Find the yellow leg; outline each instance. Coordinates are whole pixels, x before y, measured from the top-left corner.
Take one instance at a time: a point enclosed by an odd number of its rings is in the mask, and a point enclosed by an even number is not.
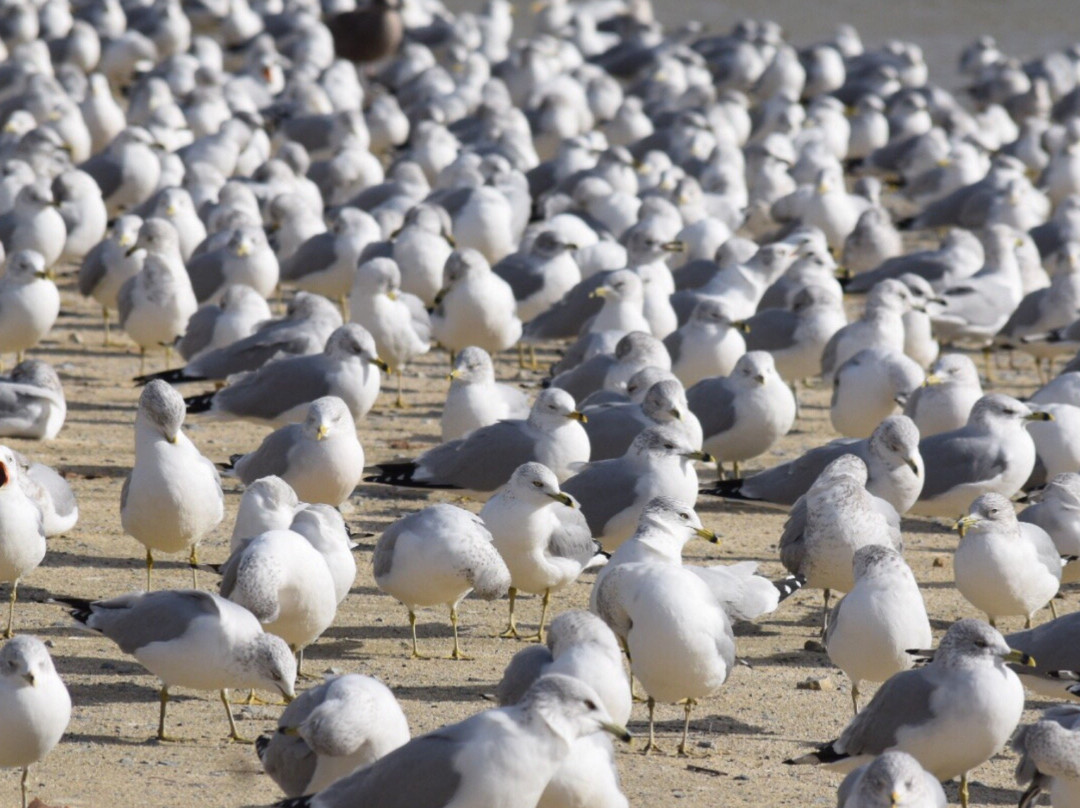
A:
[[[969,793],[967,773],[966,772],[961,775],[960,790],[959,795],[962,808],[968,808],[969,802]]]
[[[539,367],[536,355],[535,346],[530,344],[529,348],[530,358],[530,365],[532,370],[535,371],[539,370]]]
[[[696,703],[694,699],[687,698],[684,704],[684,728],[681,742],[677,748],[677,754],[683,756],[687,756],[687,745],[690,720],[692,709]]]
[[[520,636],[518,632],[514,613],[517,590],[513,586],[508,589],[509,607],[509,620],[508,627],[498,636],[502,638],[519,638]]]
[[[1057,619],[1058,615],[1056,609],[1053,599],[1050,599],[1049,606],[1053,619]]]
[[[733,475],[733,479],[740,479],[740,466],[738,461],[733,461],[732,463]]]
[[[27,790],[28,770],[28,766],[24,766],[22,770],[21,781],[21,792],[22,808],[27,808]]]
[[[165,732],[165,722],[167,706],[169,699],[167,686],[163,686],[159,695],[160,706],[158,734],[157,736],[159,741],[168,741],[172,740]]]
[[[412,609],[409,609],[409,622],[411,631],[412,643],[412,657],[418,659],[427,659],[428,657],[419,653],[417,644],[416,625],[416,616]]]
[[[8,639],[13,638],[13,621],[14,609],[17,598],[17,592],[18,580],[12,583],[12,587],[9,605],[9,612],[6,631],[3,636]]]
[[[993,357],[993,351],[989,346],[983,348],[984,365],[988,384],[991,385],[995,383],[995,379]]]
[[[649,717],[649,737],[642,753],[647,754],[653,751],[661,751],[656,742],[655,735],[654,712],[655,714],[655,701],[651,696],[647,700],[647,705]]]
[[[198,588],[197,574],[198,561],[197,550],[197,545],[192,545],[189,558],[189,563],[192,575],[192,587],[196,589]]]
[[[165,345],[165,365],[164,369],[167,370],[171,369],[172,359],[172,345]]]
[[[1031,615],[1026,616],[1025,625],[1025,629],[1030,629],[1032,625],[1032,622]]]
[[[102,314],[104,330],[104,338],[103,345],[108,348],[111,345],[110,336],[110,327],[109,312],[108,308],[104,307],[102,309]]]
[[[140,358],[139,375],[145,375],[145,347],[140,347]]]
[[[251,743],[252,741],[239,735],[235,723],[228,698],[228,692],[225,688],[219,691],[220,699],[225,708],[230,729],[229,739],[239,743]]]
[[[403,398],[402,391],[402,373],[400,369],[396,370],[397,384],[397,397],[395,402],[395,406],[400,409],[404,409],[406,405]]]
[[[151,580],[151,575],[153,567],[153,561],[152,552],[147,548],[146,555],[146,571],[147,581],[146,590],[147,592],[152,591]]]
[[[24,351],[20,350],[16,354],[16,364],[21,364],[24,358]]]
[[[458,632],[458,619],[456,605],[450,608],[450,620],[453,632],[453,648],[450,658],[456,660],[468,660],[473,658],[463,654],[460,647]]]
[[[523,638],[523,639],[543,643],[543,638],[544,626],[546,622],[546,617],[550,600],[550,589],[546,589],[544,593],[542,601],[542,607],[539,628],[535,634]]]
[[[350,313],[348,307],[347,297],[343,295],[344,296],[339,296],[338,300],[343,320],[347,323],[350,319]]]

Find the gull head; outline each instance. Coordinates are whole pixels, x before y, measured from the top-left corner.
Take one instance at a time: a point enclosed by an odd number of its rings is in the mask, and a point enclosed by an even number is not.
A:
[[[304,433],[307,438],[318,441],[341,434],[342,430],[355,431],[355,426],[351,413],[343,400],[336,396],[324,396],[312,402],[309,406],[302,428]]]
[[[537,462],[528,462],[518,467],[514,472],[509,482],[509,490],[520,499],[528,499],[542,506],[554,501],[571,508],[579,507],[577,501],[571,496],[561,491],[557,477],[547,466]]]
[[[604,731],[625,742],[629,742],[632,737],[625,727],[616,724],[608,712],[599,696],[593,688],[578,678],[556,673],[549,673],[536,680],[516,706],[530,723],[542,723],[551,732],[571,743],[581,737]]]
[[[704,462],[714,462],[712,456],[691,444],[685,430],[675,424],[662,424],[645,428],[636,436],[627,454],[635,454],[639,456],[662,457],[677,457],[686,460],[698,460]]]
[[[326,343],[325,352],[328,356],[345,359],[354,357],[374,365],[384,371],[389,370],[386,362],[378,358],[374,338],[366,329],[355,323],[345,323],[333,332]]]
[[[943,664],[947,666],[958,662],[989,661],[997,664],[1007,662],[1034,667],[1037,663],[1030,655],[1010,648],[1003,637],[997,630],[981,620],[970,618],[965,618],[953,624],[942,639],[932,664]]]
[[[494,383],[494,371],[492,362],[489,354],[481,348],[473,346],[468,346],[456,354],[454,365],[449,375],[449,379],[453,382],[460,382],[466,384],[473,384]]]
[[[243,655],[241,662],[245,679],[242,685],[265,689],[270,692],[279,692],[287,701],[295,698],[295,683],[297,672],[296,658],[285,641],[273,634],[261,633],[252,639],[248,653]]]
[[[883,420],[874,431],[869,440],[869,453],[883,461],[889,469],[907,466],[916,477],[922,476],[923,464],[919,449],[920,434],[917,427],[909,417],[902,415],[893,415]]]
[[[1005,531],[1012,535],[1018,535],[1018,522],[1013,505],[1010,500],[998,493],[990,492],[982,495],[975,499],[970,506],[968,514],[962,517],[955,525],[962,539],[970,530],[988,530]]]
[[[156,378],[144,387],[139,402],[136,423],[142,423],[156,431],[170,443],[177,443],[186,412],[186,408],[182,396],[169,384]]]
[[[714,532],[705,528],[691,505],[673,497],[659,496],[650,500],[645,506],[639,519],[637,532],[661,533],[671,536],[677,541],[680,548],[688,541],[696,537],[714,543],[719,543],[719,536]]]
[[[33,687],[49,676],[56,674],[53,662],[44,643],[36,637],[21,634],[7,642],[0,650],[0,676],[16,685]]]
[[[554,428],[562,424],[565,419],[575,420],[583,423],[588,419],[576,409],[576,405],[572,396],[564,390],[557,388],[547,388],[538,395],[530,411],[529,422],[535,426],[544,424]]]

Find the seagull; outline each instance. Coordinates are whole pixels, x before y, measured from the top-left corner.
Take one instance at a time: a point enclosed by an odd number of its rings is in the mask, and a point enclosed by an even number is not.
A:
[[[0,582],[7,582],[11,584],[9,611],[6,629],[3,636],[9,638],[13,636],[14,609],[17,597],[17,588],[21,578],[38,567],[45,555],[46,549],[41,513],[36,503],[28,496],[20,482],[22,472],[15,453],[7,446],[0,446],[0,531]]]

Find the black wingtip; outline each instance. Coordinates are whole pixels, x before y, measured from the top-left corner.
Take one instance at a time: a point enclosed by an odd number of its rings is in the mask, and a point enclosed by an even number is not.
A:
[[[779,601],[782,602],[799,590],[805,585],[806,578],[801,575],[790,575],[782,579],[772,582],[780,594]]]
[[[273,736],[267,732],[255,738],[254,745],[259,759],[262,760]]]
[[[309,795],[282,800],[274,804],[274,808],[309,808],[315,795]]]
[[[812,753],[783,761],[784,765],[812,765],[829,764],[847,759],[849,755],[837,752],[834,747],[835,742],[831,742],[820,747]]]
[[[903,231],[909,231],[915,229],[916,217],[908,217],[898,221],[896,225],[897,229]]]
[[[709,489],[702,488],[700,493],[730,499],[745,501],[753,501],[754,497],[749,497],[743,494],[741,490],[745,479],[740,478],[736,479],[718,481],[714,487]]]
[[[418,467],[414,461],[405,461],[394,463],[387,463],[373,466],[364,470],[371,473],[363,478],[365,482],[415,488],[444,490],[458,488],[453,485],[413,480],[414,475]]]
[[[190,382],[205,381],[205,377],[199,376],[187,375],[184,368],[177,368],[149,374],[140,375],[132,378],[137,386],[144,386],[152,380],[161,380],[171,384]]]
[[[211,392],[189,397],[184,399],[188,414],[195,414],[210,411],[215,393]]]
[[[49,598],[48,602],[63,605],[70,607],[69,614],[77,621],[85,625],[92,614],[91,604],[91,600],[81,598],[62,596],[56,596]]]

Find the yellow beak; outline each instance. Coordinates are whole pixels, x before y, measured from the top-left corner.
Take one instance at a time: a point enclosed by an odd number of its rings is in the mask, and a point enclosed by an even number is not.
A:
[[[1036,662],[1034,658],[1027,653],[1014,649],[1010,649],[1009,653],[1004,658],[1005,661],[1029,667],[1036,667]]]
[[[579,421],[581,424],[587,423],[588,420],[586,415],[579,411],[575,410],[568,414],[568,418]]]
[[[705,528],[695,528],[695,535],[712,543],[719,543],[719,536],[714,532]]]
[[[980,517],[974,514],[968,514],[959,519],[954,525],[954,528],[958,530],[960,537],[964,538],[968,530],[980,521]]]
[[[329,427],[324,424],[318,427],[316,436],[317,440],[321,440],[325,439],[329,431]]]
[[[573,497],[565,493],[561,492],[554,494],[548,494],[549,497],[571,508],[576,508],[577,504]]]
[[[609,295],[611,291],[610,287],[602,286],[595,289],[589,293],[589,297],[603,298]]]
[[[1051,413],[1042,411],[1037,411],[1023,417],[1024,419],[1030,421],[1051,421],[1055,420],[1053,415]]]
[[[927,387],[942,384],[944,380],[940,377],[935,374],[931,373],[926,376],[923,383],[922,387]]]

